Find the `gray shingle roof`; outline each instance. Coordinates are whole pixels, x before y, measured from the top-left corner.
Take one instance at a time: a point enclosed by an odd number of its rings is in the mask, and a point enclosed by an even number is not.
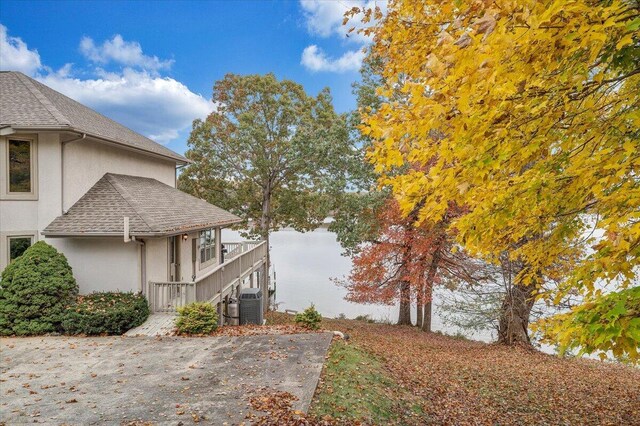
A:
[[[122,125],[110,119],[33,79],[19,72],[0,72],[0,127],[10,126],[19,129],[34,129],[53,128],[78,132],[176,160],[183,163],[188,161],[185,157]]]
[[[153,236],[168,235],[217,226],[229,225],[241,221],[239,217],[211,204],[151,178],[140,177],[107,173],[64,214],[58,217],[44,229],[43,234],[49,236],[124,235],[124,216],[129,217],[130,235],[141,236]]]

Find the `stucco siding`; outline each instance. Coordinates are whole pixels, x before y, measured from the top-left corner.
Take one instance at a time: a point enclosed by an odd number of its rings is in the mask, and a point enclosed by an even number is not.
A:
[[[168,242],[167,238],[150,238],[145,240],[146,249],[147,281],[158,282],[164,282],[168,280]]]
[[[61,189],[60,178],[61,174],[60,161],[60,139],[58,133],[40,133],[35,135],[31,134],[27,135],[34,138],[36,146],[36,164],[35,199],[28,200],[10,199],[3,198],[0,202],[0,271],[2,271],[8,262],[8,244],[7,237],[14,235],[32,235],[34,242],[41,239],[39,232],[55,218],[61,211]],[[7,141],[10,137],[0,138],[0,173],[1,179],[6,179],[6,160]],[[4,187],[4,181],[0,186]]]
[[[220,257],[216,256],[216,261],[205,267],[201,267],[199,255],[198,238],[200,233],[196,232],[187,233],[187,239],[185,240],[182,235],[178,235],[180,247],[180,275],[177,280],[185,282],[192,281],[210,272],[218,266]],[[147,281],[158,282],[165,282],[169,280],[169,237],[165,238],[150,238],[145,240],[146,248],[147,276]],[[195,264],[193,256],[193,243],[194,239],[196,243]]]
[[[83,195],[106,173],[122,174],[152,178],[175,188],[175,162],[145,155],[92,140],[88,138],[87,139],[66,144],[64,148],[64,205],[65,211]]]
[[[175,162],[135,152],[89,139],[69,142],[61,146],[60,135],[51,131],[32,135],[36,137],[37,197],[31,200],[0,199],[0,273],[8,262],[8,237],[18,235],[32,235],[34,241],[44,239],[40,232],[63,212],[63,197],[65,210],[71,206],[106,173],[114,173],[153,178],[175,188]],[[70,262],[82,293],[97,291],[141,291],[140,247],[135,243],[124,243],[122,238],[49,238],[45,240],[64,253]],[[151,247],[147,256],[147,267],[148,279],[167,280],[167,252],[166,239],[158,239]],[[5,179],[6,142],[7,138],[0,138],[0,161],[2,165],[0,179]]]
[[[61,165],[60,138],[58,134],[52,133],[40,133],[38,136],[38,165],[39,197],[37,203],[38,220],[37,225],[37,229],[42,230],[54,219],[61,214]]]
[[[186,281],[193,281],[193,276],[194,268],[192,258],[193,244],[193,240],[196,239],[196,249],[197,251],[198,237],[198,232],[192,232],[188,234],[187,241],[182,240],[182,250],[180,258],[182,263],[180,267],[182,274],[182,279]],[[197,274],[197,267],[196,265],[196,276]]]
[[[134,292],[141,291],[140,262],[139,245],[133,242],[125,243],[122,239],[112,238],[49,238],[45,241],[52,245],[65,254],[73,270],[73,274],[78,283],[81,295],[99,291],[111,291]]]

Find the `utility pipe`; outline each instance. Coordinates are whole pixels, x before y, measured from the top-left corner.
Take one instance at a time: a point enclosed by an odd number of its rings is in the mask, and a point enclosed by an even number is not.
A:
[[[60,169],[61,173],[61,213],[65,215],[64,202],[64,187],[65,189],[64,182],[64,146],[68,143],[83,140],[86,138],[86,133],[82,133],[82,135],[77,138],[66,141],[61,141],[60,149],[61,155]]]
[[[187,164],[182,164],[184,165],[177,165],[175,169],[174,178],[174,188],[177,188],[178,172],[181,169],[187,166]]]
[[[141,266],[141,292],[146,295],[148,292],[146,288],[146,245],[144,240],[138,240],[135,235],[130,235],[130,230],[129,217],[124,216],[123,220],[124,236],[124,243],[133,242],[140,246]]]

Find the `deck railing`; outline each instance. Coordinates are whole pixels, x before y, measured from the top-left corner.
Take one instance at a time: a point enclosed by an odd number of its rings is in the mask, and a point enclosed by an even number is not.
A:
[[[256,270],[266,261],[267,249],[266,241],[258,242],[224,243],[228,251],[223,264],[219,265],[209,272],[192,282],[150,282],[150,295],[149,300],[153,312],[172,312],[185,305],[197,301],[208,301],[215,303],[221,300],[225,294]]]
[[[150,282],[151,292],[149,302],[153,312],[174,312],[180,307],[192,302],[196,301],[195,290],[195,282]]]

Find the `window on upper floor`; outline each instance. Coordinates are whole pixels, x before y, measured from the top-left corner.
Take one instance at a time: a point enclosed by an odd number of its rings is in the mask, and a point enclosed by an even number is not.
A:
[[[3,198],[12,199],[37,199],[37,181],[36,177],[37,171],[36,163],[37,159],[36,143],[35,138],[11,137],[5,140],[6,149],[0,154],[0,158],[6,164],[2,168],[7,171],[2,180],[6,181],[0,193]]]
[[[9,162],[9,193],[32,193],[32,157],[31,148],[32,142],[25,140],[9,140],[8,152]]]

